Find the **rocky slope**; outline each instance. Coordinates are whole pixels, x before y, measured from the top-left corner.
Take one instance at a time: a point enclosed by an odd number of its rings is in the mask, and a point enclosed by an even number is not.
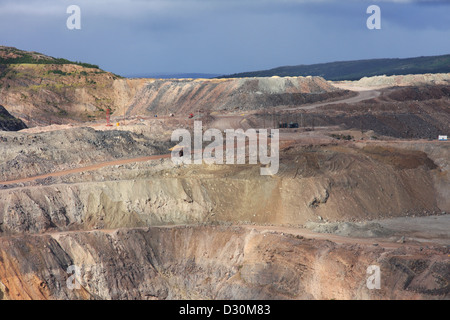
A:
[[[352,94],[347,91],[336,88],[333,84],[320,77],[289,77],[218,79],[124,79],[89,64],[75,63],[61,59],[56,59],[36,53],[28,53],[16,49],[12,53],[7,47],[0,47],[0,103],[14,116],[24,121],[29,127],[54,123],[58,124],[84,122],[89,120],[104,119],[107,107],[111,109],[114,116],[123,116],[167,115],[171,113],[185,117],[190,113],[203,112],[236,112],[260,110],[265,111],[278,107],[298,107],[316,102],[343,98]],[[345,81],[337,83],[346,85],[349,89],[363,86],[376,89],[381,88],[410,86],[412,91],[432,91],[414,93],[406,91],[383,95],[382,99],[371,100],[357,106],[357,110],[350,110],[347,104],[318,109],[307,119],[316,125],[343,125],[347,128],[363,127],[364,130],[374,130],[379,134],[407,138],[434,138],[437,133],[448,130],[448,115],[445,111],[449,98],[448,88],[450,81],[450,74],[423,74],[425,75],[383,76],[365,78],[352,82]],[[28,60],[16,55],[31,56]],[[435,91],[442,87],[439,97]],[[431,89],[427,86],[437,86]]]
[[[449,134],[450,130],[450,115],[449,111],[450,97],[450,85],[421,85],[409,86],[405,84],[388,88],[380,89],[378,97],[355,103],[336,102],[332,104],[325,105],[310,109],[292,108],[288,111],[277,109],[275,114],[271,116],[268,112],[256,114],[251,119],[254,125],[259,125],[283,122],[296,122],[307,128],[338,126],[342,129],[352,129],[364,132],[371,130],[375,132],[374,136],[381,136],[408,139],[436,139],[438,135]]]
[[[0,64],[0,101],[7,100],[6,109],[26,119],[34,127],[16,132],[0,132],[0,299],[374,299],[449,299],[449,259],[449,196],[450,146],[445,142],[422,140],[398,140],[392,137],[431,137],[448,129],[448,83],[433,83],[437,78],[424,77],[427,85],[415,83],[387,89],[376,80],[368,94],[359,95],[334,88],[331,83],[317,77],[192,80],[120,79],[93,66],[51,58],[34,53],[16,56],[10,50],[4,56],[0,46],[0,61],[8,60],[10,64]],[[288,118],[291,112],[306,122],[306,127],[280,130],[280,169],[274,176],[260,176],[260,165],[174,165],[167,155],[172,131],[177,128],[191,128],[195,119],[186,119],[188,113],[202,109],[211,114],[201,116],[205,124],[219,129],[273,126],[257,112],[260,107]],[[77,122],[103,116],[106,106],[112,106],[120,126],[106,127],[104,123],[54,125],[42,128],[34,125],[52,122]],[[381,289],[371,290],[366,287],[367,267],[375,264],[381,268]],[[71,279],[70,265],[79,267],[81,288],[72,291],[66,282]],[[344,95],[346,100],[332,105],[310,104],[316,101],[338,99]],[[176,117],[160,117],[172,112]]]
[[[7,131],[16,131],[21,130],[26,128],[26,126],[21,120],[14,117],[2,106],[0,104],[0,130]]]
[[[5,233],[44,232],[50,230],[66,230],[100,228],[136,227],[149,225],[223,222],[302,225],[307,222],[322,219],[330,221],[353,221],[400,216],[428,215],[450,210],[450,204],[447,196],[449,147],[436,142],[431,148],[428,142],[392,146],[385,142],[349,143],[334,143],[331,138],[328,144],[320,146],[302,146],[290,147],[281,153],[279,173],[273,176],[260,176],[259,165],[208,165],[174,166],[170,159],[111,166],[92,171],[20,183],[4,185],[0,193],[0,230]],[[83,155],[57,150],[59,141],[70,138],[75,132],[70,130],[38,134],[21,134],[16,147],[5,153],[11,159],[3,164],[3,176],[12,179],[20,177],[25,170],[36,175],[47,172],[52,167],[62,170],[72,166],[82,166],[81,159],[116,159],[144,153],[153,154],[155,147],[146,147],[147,140],[138,141],[136,136],[117,132],[106,135],[89,130],[79,131],[75,136],[85,135],[94,144],[85,146],[75,138],[73,143],[84,149]],[[19,160],[29,158],[19,148],[21,141],[27,141],[34,138],[36,147],[32,161]],[[109,146],[106,156],[95,147],[95,138]],[[56,143],[55,149],[40,151],[41,140],[49,144]],[[56,151],[59,157],[51,156],[50,150]]]
[[[0,103],[4,105],[11,114],[22,119],[28,126],[81,122],[105,117],[106,109],[110,108],[114,111],[128,103],[134,95],[136,88],[142,84],[142,80],[133,80],[121,79],[110,73],[94,68],[87,68],[82,66],[69,64],[58,65],[46,64],[15,64],[11,65],[0,65]]]
[[[21,119],[29,126],[72,123],[104,118],[108,107],[116,116],[125,115],[146,115],[175,113],[185,115],[198,110],[250,110],[279,105],[296,105],[339,97],[346,93],[333,87],[323,79],[318,77],[308,77],[249,79],[206,79],[188,80],[126,79],[102,70],[97,66],[49,57],[35,52],[27,52],[8,47],[0,46],[0,101],[11,114]]]
[[[210,111],[219,111],[252,110],[283,105],[300,105],[338,97],[346,94],[346,92],[339,90],[320,77],[288,77],[282,78],[275,77],[271,78],[214,79],[178,80],[152,80],[137,93],[126,112],[127,115],[140,114],[164,114],[175,113],[188,114],[199,110]]]
[[[158,141],[140,134],[117,130],[97,131],[91,128],[83,127],[35,134],[22,132],[16,133],[3,133],[1,137],[0,151],[2,155],[0,162],[0,180],[4,181],[68,169],[82,166],[88,164],[123,158],[127,158],[159,154],[168,152],[169,145],[163,141]]]
[[[426,233],[420,240],[410,239],[399,241],[401,234],[392,234],[385,228],[367,227],[376,236],[369,239],[310,234],[298,227],[309,222],[324,223],[331,228],[336,221],[361,221],[391,217],[423,216],[450,210],[448,193],[449,147],[445,144],[427,141],[403,142],[375,141],[343,142],[330,139],[321,145],[297,144],[282,150],[279,174],[271,177],[260,176],[258,165],[175,166],[168,160],[149,161],[105,167],[97,170],[2,186],[0,193],[0,299],[449,299],[448,236],[433,243],[435,233]],[[156,152],[157,148],[147,135],[115,130],[100,132],[90,129],[76,128],[43,132],[7,132],[3,155],[17,160],[15,172],[3,164],[3,177],[18,178],[24,171],[39,175],[53,167],[59,169],[82,165],[81,160],[115,159]],[[381,289],[371,290],[366,287],[367,267],[375,264],[381,269]],[[73,273],[67,269],[74,264],[79,268],[80,289],[71,290],[67,284]],[[136,126],[136,132],[147,129],[145,123]],[[196,225],[174,227],[173,223]],[[32,162],[22,160],[32,156]]]
[[[154,227],[143,229],[121,229],[109,232],[98,231],[42,235],[23,237],[0,237],[0,299],[444,299],[449,297],[449,272],[447,258],[448,249],[440,247],[398,246],[347,243],[341,239],[335,242],[308,239],[298,235],[236,227],[189,227],[161,228]],[[377,290],[371,290],[366,286],[367,268],[371,265],[379,265],[381,273],[381,287]],[[76,266],[81,274],[75,275],[70,266]],[[74,279],[78,281],[81,287],[73,289]]]
[[[107,108],[111,108],[113,114],[117,116],[150,115],[156,114],[165,115],[172,113],[184,115],[200,110],[209,111],[224,111],[249,110],[282,105],[300,105],[342,96],[346,92],[337,89],[321,78],[301,78],[235,79],[160,80],[152,79],[120,79],[110,73],[94,68],[87,68],[76,65],[62,65],[18,64],[5,66],[0,80],[0,102],[14,115],[24,120],[28,126],[51,124],[71,123],[104,118]]]

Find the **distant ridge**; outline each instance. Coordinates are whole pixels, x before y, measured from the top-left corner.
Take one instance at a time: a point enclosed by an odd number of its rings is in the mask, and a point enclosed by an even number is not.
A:
[[[14,47],[0,46],[0,64],[6,65],[11,64],[53,64],[57,65],[68,64],[72,64],[82,66],[88,68],[92,68],[99,69],[99,66],[97,65],[75,61],[77,62],[72,61],[62,58],[56,58],[32,51],[26,51],[18,49]]]
[[[409,58],[377,59],[346,61],[342,61],[307,65],[287,66],[279,67],[267,70],[238,73],[230,75],[221,76],[217,78],[261,77],[282,76],[320,76],[328,80],[358,80],[364,77],[368,77],[382,75],[397,75],[414,74],[437,73],[450,73],[450,54],[445,55]]]

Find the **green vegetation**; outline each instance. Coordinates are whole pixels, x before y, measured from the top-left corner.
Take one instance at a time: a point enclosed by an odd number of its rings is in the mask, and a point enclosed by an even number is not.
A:
[[[125,79],[125,77],[123,77],[123,76],[112,73],[113,77],[114,80],[119,79]]]
[[[354,137],[350,135],[335,134],[331,134],[331,138],[332,137],[338,140],[344,140],[348,141],[354,139]]]
[[[287,66],[266,70],[241,73],[219,77],[220,78],[260,77],[282,76],[320,76],[328,80],[332,80],[336,81],[343,80],[358,80],[364,77],[368,77],[380,75],[384,75],[388,76],[393,75],[418,74],[431,73],[450,73],[450,54],[448,55],[411,58],[401,59],[378,59],[336,62],[308,65]]]
[[[49,69],[48,74],[52,73],[55,74],[62,75],[66,76],[64,75],[68,75],[71,73],[67,73],[63,71],[59,70],[50,70]]]
[[[81,66],[88,68],[92,68],[99,69],[99,65],[90,64],[77,61],[75,62],[62,58],[56,58],[35,54],[30,53],[13,48],[9,48],[5,50],[8,53],[13,53],[18,56],[14,58],[8,58],[0,57],[0,64],[54,64],[58,65],[65,64],[73,64]]]
[[[65,117],[69,114],[68,113],[67,111],[62,109],[55,105],[54,106],[57,110],[58,108],[58,113],[57,111],[56,115],[61,117]]]

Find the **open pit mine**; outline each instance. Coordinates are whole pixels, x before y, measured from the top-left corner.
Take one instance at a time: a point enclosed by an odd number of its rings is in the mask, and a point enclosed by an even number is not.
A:
[[[215,79],[125,79],[101,70],[77,65],[19,64],[0,67],[0,199],[0,299],[422,299],[438,300],[450,298],[450,144],[437,136],[449,134],[450,112],[450,74],[432,74],[365,78],[358,81],[331,82],[319,77],[290,77]],[[279,133],[279,169],[274,175],[260,175],[261,163],[242,163],[173,164],[171,150],[177,144],[170,139],[175,129],[185,129],[193,133],[195,121],[202,121],[204,130],[251,129]],[[107,108],[111,113],[108,126],[105,118]]]

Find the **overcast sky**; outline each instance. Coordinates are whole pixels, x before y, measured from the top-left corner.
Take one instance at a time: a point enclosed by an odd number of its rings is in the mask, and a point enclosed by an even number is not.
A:
[[[408,57],[446,54],[450,53],[450,0],[409,0],[202,0],[0,0],[0,44],[43,53],[51,56],[98,64],[103,69],[122,75],[190,72],[224,74],[265,69],[282,66],[358,59]],[[367,15],[366,10],[371,3],[381,7],[381,30],[369,30],[366,26]],[[69,30],[65,24],[70,14],[66,13],[67,6],[77,4],[81,10],[81,30]]]

